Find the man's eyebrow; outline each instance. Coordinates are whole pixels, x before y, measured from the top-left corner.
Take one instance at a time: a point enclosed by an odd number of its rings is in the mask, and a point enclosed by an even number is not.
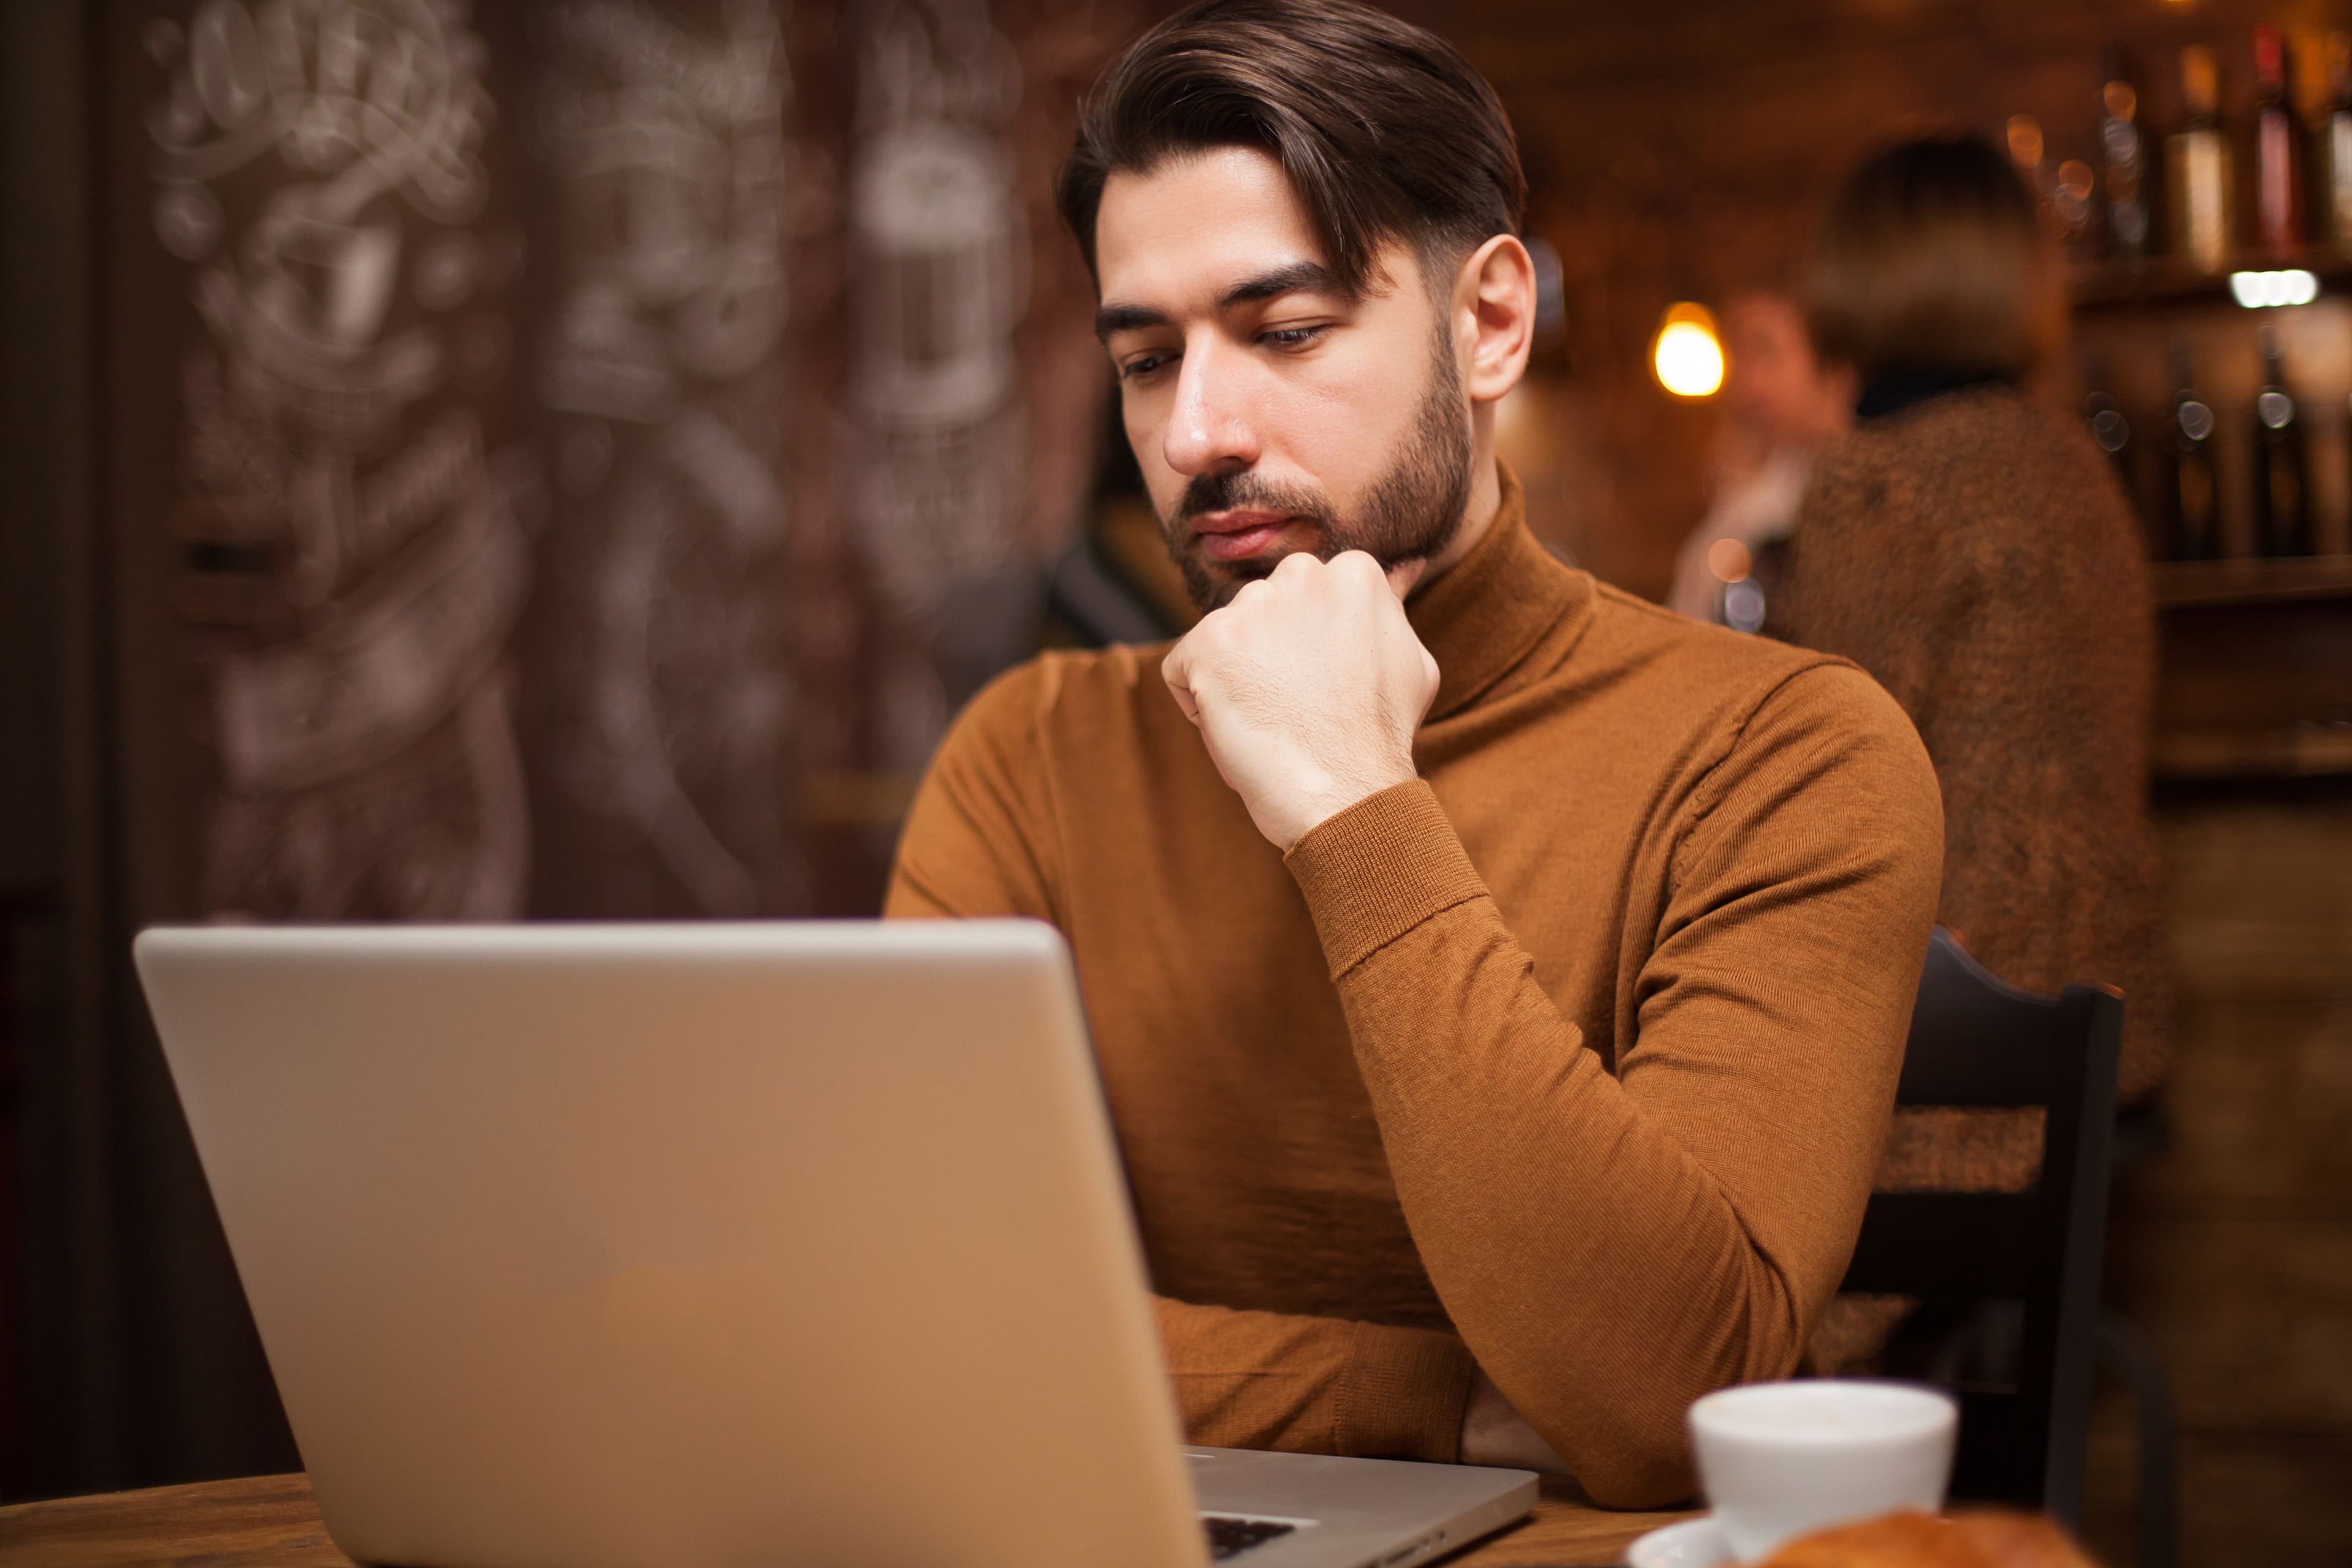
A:
[[[1099,340],[1106,342],[1115,333],[1169,324],[1165,314],[1149,307],[1129,304],[1108,304],[1098,309],[1095,320],[1095,332]]]
[[[1316,261],[1303,260],[1267,270],[1233,284],[1217,300],[1220,310],[1300,292],[1348,296],[1329,269]],[[1162,312],[1146,306],[1113,303],[1100,307],[1095,319],[1096,336],[1105,342],[1118,332],[1167,325],[1170,319]]]
[[[1221,310],[1240,304],[1265,300],[1296,292],[1345,295],[1330,270],[1316,261],[1301,260],[1244,279],[1227,289],[1218,300]]]

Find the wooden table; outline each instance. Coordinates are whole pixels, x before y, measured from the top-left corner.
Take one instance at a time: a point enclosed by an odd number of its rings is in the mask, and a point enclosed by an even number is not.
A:
[[[131,1564],[202,1564],[204,1568],[353,1568],[326,1536],[305,1477],[295,1474],[82,1497],[0,1509],[0,1563],[6,1568],[119,1568]],[[1615,1564],[1633,1538],[1686,1513],[1618,1513],[1601,1511],[1564,1493],[1547,1493],[1531,1520],[1448,1562],[1449,1568],[1532,1568],[1538,1564]]]

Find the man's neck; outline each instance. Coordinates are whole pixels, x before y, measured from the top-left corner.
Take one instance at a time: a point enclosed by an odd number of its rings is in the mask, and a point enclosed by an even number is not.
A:
[[[1461,525],[1446,546],[1433,556],[1417,585],[1425,586],[1469,555],[1491,528],[1499,511],[1501,489],[1496,461],[1490,443],[1482,439],[1475,445],[1472,464],[1473,480]]]

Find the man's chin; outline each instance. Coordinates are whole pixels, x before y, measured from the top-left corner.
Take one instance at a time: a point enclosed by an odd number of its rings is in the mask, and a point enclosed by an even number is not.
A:
[[[1312,551],[1302,545],[1288,545],[1234,561],[1215,561],[1205,556],[1196,546],[1181,553],[1178,561],[1192,597],[1203,613],[1225,606],[1247,584],[1270,576],[1280,562],[1294,553]]]
[[[1214,568],[1204,568],[1198,574],[1187,574],[1187,579],[1194,601],[1204,614],[1226,606],[1248,583],[1263,579],[1271,571],[1236,570],[1233,565],[1222,565]]]
[[[1234,563],[1206,563],[1195,559],[1188,563],[1184,574],[1194,601],[1204,612],[1224,606],[1246,584],[1269,576],[1281,561],[1295,553],[1312,553],[1327,562],[1341,552],[1299,548],[1278,550]],[[1391,573],[1401,567],[1417,563],[1425,567],[1435,552],[1429,549],[1418,549],[1392,553],[1370,552],[1384,573]]]

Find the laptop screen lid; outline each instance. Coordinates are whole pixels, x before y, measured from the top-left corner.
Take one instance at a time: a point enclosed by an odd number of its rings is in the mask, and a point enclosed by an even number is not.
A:
[[[1117,1160],[1061,937],[1036,921],[152,929],[136,941],[136,961],[236,1260],[330,1533],[359,1561],[598,1567],[689,1562],[1198,1568],[1203,1550]]]

